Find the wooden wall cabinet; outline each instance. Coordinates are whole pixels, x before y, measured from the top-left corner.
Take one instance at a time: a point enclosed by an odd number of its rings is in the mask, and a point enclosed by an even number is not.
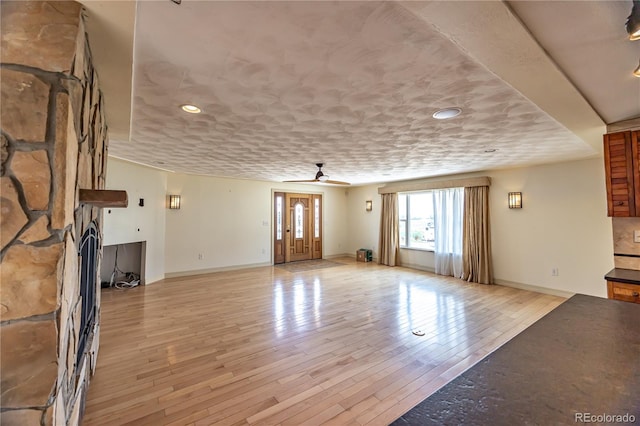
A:
[[[608,216],[621,217],[640,217],[640,151],[639,147],[640,131],[625,131],[604,135],[604,153],[607,194]]]

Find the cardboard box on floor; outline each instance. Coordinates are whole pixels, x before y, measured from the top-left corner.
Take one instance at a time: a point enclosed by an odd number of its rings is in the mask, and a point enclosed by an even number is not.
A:
[[[360,248],[362,249],[357,250],[356,255],[357,261],[362,262],[368,262],[372,261],[372,250],[368,249],[364,249]]]

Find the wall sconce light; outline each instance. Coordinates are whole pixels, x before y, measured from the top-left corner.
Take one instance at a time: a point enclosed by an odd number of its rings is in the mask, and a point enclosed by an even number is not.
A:
[[[508,195],[508,205],[510,209],[521,209],[522,207],[522,193],[520,192],[509,192]]]
[[[180,209],[181,203],[181,196],[179,195],[169,195],[169,209]]]
[[[373,211],[372,210],[372,200],[367,200],[365,203],[365,208],[367,212]]]

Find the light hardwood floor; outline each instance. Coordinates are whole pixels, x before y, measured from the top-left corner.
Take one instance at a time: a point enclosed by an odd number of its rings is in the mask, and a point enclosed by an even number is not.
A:
[[[362,263],[347,258],[335,260],[346,265],[292,274],[277,267],[263,267],[167,280],[131,290],[102,290],[101,344],[96,373],[91,382],[87,398],[84,425],[187,425],[230,424],[273,425],[365,424],[386,425],[563,302],[563,298],[499,286],[477,285],[416,270]],[[411,330],[420,328],[426,334],[418,338]]]

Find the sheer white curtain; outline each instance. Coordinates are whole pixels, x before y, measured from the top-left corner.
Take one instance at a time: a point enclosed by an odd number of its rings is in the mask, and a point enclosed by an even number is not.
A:
[[[435,237],[435,273],[442,275],[447,275],[459,278],[463,276],[462,248],[463,246],[463,218],[464,188],[451,188],[447,189],[434,190],[433,194]]]

